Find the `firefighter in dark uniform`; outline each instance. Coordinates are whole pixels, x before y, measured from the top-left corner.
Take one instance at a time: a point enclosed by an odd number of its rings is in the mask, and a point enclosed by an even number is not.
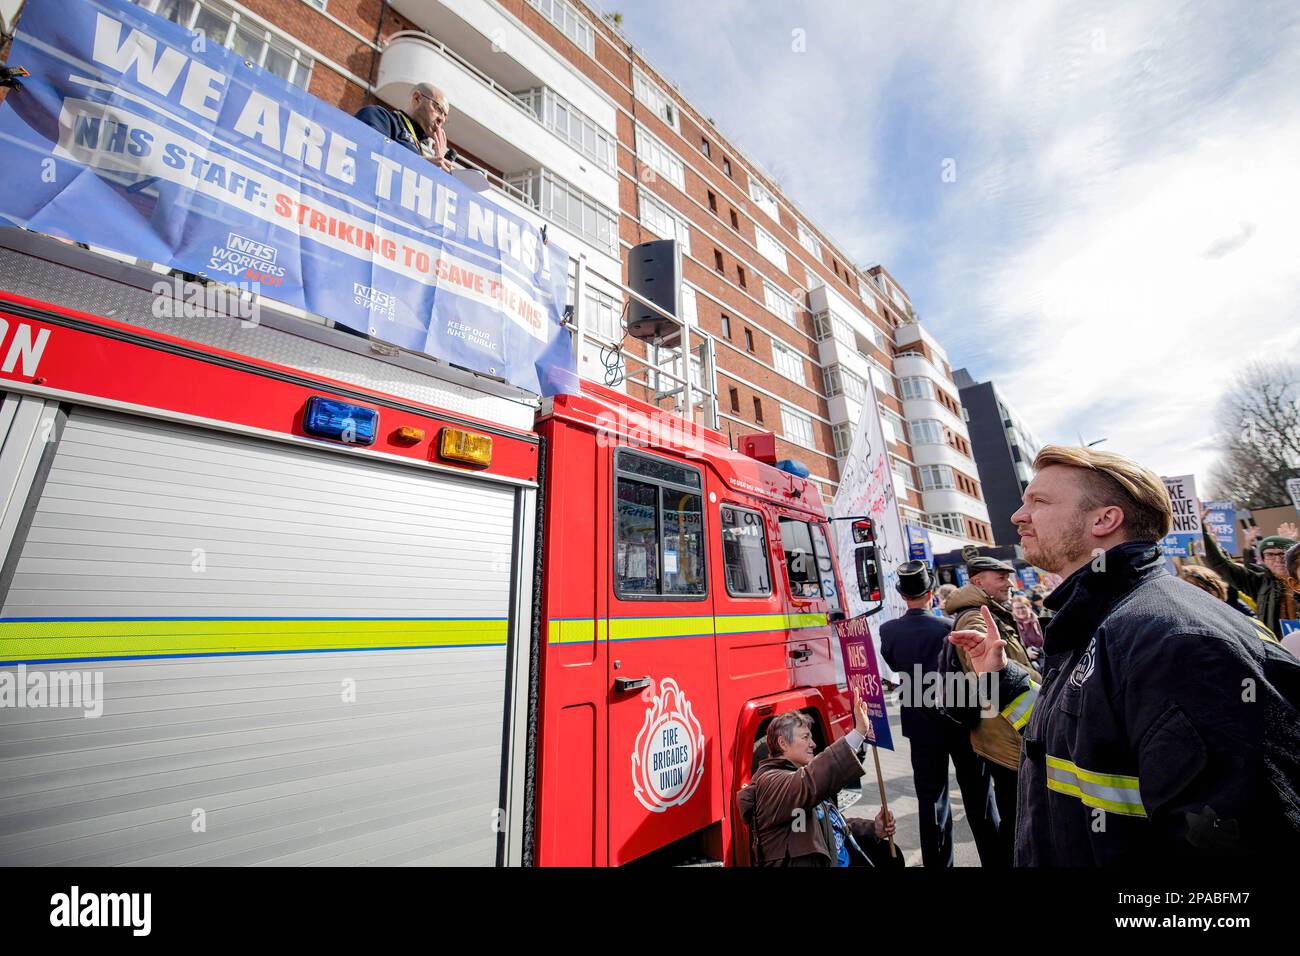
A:
[[[952,619],[928,613],[934,585],[926,562],[909,561],[899,567],[897,589],[909,608],[904,615],[881,626],[881,652],[886,663],[900,674],[903,693],[900,714],[902,734],[908,738],[918,804],[923,866],[930,867],[951,867],[954,861],[953,824],[949,798],[949,759],[953,763],[968,819],[983,866],[995,865],[999,822],[988,765],[972,749],[969,732],[925,702],[934,698],[925,696],[926,675],[937,675],[939,658],[953,625]]]
[[[1172,508],[1160,477],[1122,456],[1090,449],[1047,446],[1034,462],[1037,473],[1014,516],[1027,561],[1066,577],[1045,602],[1055,613],[1046,632],[1042,682],[1010,658],[991,619],[983,631],[954,631],[948,639],[966,649],[977,673],[999,673],[999,714],[1023,734],[1015,857],[1016,865],[1082,866],[1229,862],[1237,865],[1295,858],[1300,843],[1300,663],[1275,643],[1260,640],[1258,623],[1165,571],[1157,542],[1171,527]]]

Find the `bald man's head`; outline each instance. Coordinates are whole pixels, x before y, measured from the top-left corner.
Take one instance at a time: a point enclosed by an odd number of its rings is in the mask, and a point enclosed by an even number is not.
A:
[[[449,115],[450,109],[447,98],[441,90],[432,84],[423,82],[415,85],[412,91],[408,108],[409,115],[418,122],[427,136],[432,136],[435,130],[441,127]]]

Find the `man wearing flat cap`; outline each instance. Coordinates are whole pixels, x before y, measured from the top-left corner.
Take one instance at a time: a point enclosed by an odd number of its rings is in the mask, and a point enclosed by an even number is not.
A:
[[[972,749],[968,731],[941,713],[925,695],[928,673],[937,675],[940,655],[946,646],[953,619],[928,613],[934,584],[927,563],[911,560],[899,566],[897,589],[909,609],[901,617],[880,626],[882,658],[901,676],[902,690],[900,713],[902,734],[908,738],[917,798],[923,865],[929,868],[954,866],[953,825],[949,797],[949,759],[954,765],[967,816],[983,866],[996,866],[998,850],[998,818],[988,766]]]
[[[1008,604],[1015,568],[1010,564],[982,554],[974,546],[965,546],[962,552],[970,582],[950,595],[944,605],[943,611],[955,620],[954,630],[988,632],[981,609],[987,609],[1001,637],[1006,643],[1006,655],[1031,673],[1033,680],[1042,682],[1020,637],[1019,628]],[[1000,820],[998,865],[1010,867],[1013,861],[1019,761],[1021,745],[1020,734],[994,710],[986,710],[977,727],[970,732],[972,749],[989,763]],[[970,657],[963,647],[958,652],[963,668],[969,673],[973,673]]]

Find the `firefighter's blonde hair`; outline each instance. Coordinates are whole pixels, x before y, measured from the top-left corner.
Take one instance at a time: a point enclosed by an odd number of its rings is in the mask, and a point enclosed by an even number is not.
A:
[[[1108,506],[1118,506],[1124,514],[1123,528],[1130,540],[1156,541],[1168,534],[1172,525],[1172,505],[1165,484],[1155,473],[1126,457],[1110,452],[1087,448],[1050,445],[1042,448],[1034,462],[1035,471],[1054,465],[1059,465],[1079,470],[1084,491],[1083,508],[1087,510]]]

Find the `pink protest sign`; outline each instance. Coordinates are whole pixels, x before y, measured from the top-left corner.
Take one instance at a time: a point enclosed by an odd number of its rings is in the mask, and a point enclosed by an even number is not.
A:
[[[876,746],[892,750],[893,746],[885,700],[867,615],[861,615],[847,620],[838,621],[834,624],[839,641],[849,692],[866,701]]]

